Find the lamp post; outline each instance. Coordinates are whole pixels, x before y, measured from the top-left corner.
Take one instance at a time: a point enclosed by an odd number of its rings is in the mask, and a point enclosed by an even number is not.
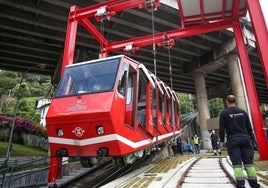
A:
[[[38,64],[33,66],[32,66],[27,69],[23,74],[20,81],[19,86],[18,92],[16,96],[16,102],[14,110],[13,121],[12,120],[11,130],[10,132],[8,145],[6,155],[5,161],[4,163],[6,167],[7,165],[7,164],[10,158],[10,154],[12,143],[12,139],[15,125],[15,121],[16,117],[19,104],[18,105],[21,90],[22,86],[22,84],[23,80],[26,75],[32,68],[36,67],[45,68],[45,64]]]

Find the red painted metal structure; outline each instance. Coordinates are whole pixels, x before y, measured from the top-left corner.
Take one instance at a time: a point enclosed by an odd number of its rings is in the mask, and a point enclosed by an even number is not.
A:
[[[78,21],[102,46],[101,57],[107,57],[111,51],[125,51],[126,46],[131,45],[133,51],[137,50],[145,46],[151,45],[155,43],[159,44],[168,39],[172,40],[203,33],[221,30],[227,28],[233,28],[234,32],[246,87],[255,133],[261,160],[268,160],[268,143],[264,135],[262,118],[260,112],[258,100],[251,68],[248,56],[244,42],[239,21],[240,17],[245,16],[247,9],[249,10],[258,47],[266,81],[268,82],[268,55],[265,50],[268,49],[268,37],[264,19],[260,7],[259,0],[246,0],[247,6],[241,8],[240,3],[244,1],[236,0],[234,1],[222,0],[222,6],[219,12],[207,14],[204,11],[204,6],[205,0],[195,0],[200,6],[200,14],[192,16],[185,16],[185,0],[178,0],[179,14],[180,12],[181,18],[182,28],[155,34],[110,43],[105,38],[90,21],[89,18],[94,18],[98,21],[104,19],[108,19],[116,14],[117,12],[133,8],[145,8],[152,11],[161,5],[159,0],[111,0],[88,7],[80,9],[75,6],[71,7],[69,15],[65,44],[64,54],[62,63],[61,74],[63,73],[65,66],[73,63],[76,36],[77,32],[77,27]],[[225,7],[230,2],[232,3],[232,7],[231,11],[226,11]],[[52,180],[52,174],[49,179]]]

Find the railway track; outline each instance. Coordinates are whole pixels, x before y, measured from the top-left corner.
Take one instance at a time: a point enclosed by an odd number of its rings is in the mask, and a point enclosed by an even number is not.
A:
[[[114,180],[136,169],[141,167],[141,165],[143,165],[147,158],[146,157],[136,161],[134,164],[121,167],[119,167],[111,160],[113,159],[107,159],[102,161],[91,168],[83,169],[82,169],[78,171],[73,175],[65,176],[60,179],[56,180],[56,184],[53,184],[48,187],[52,188],[56,188],[54,187],[61,188],[89,188],[87,187],[97,188]]]
[[[223,157],[207,157],[201,158],[197,156],[193,155],[185,155],[162,160],[156,164],[152,164],[140,170],[129,174],[108,184],[103,186],[103,188],[108,188],[112,187],[121,188],[213,188],[217,187],[222,188],[235,188],[233,173],[232,167],[227,158]],[[246,186],[247,188],[250,186]]]
[[[236,188],[233,174],[233,170],[229,160],[225,157],[199,157],[195,155],[183,155],[162,160],[155,164],[148,164],[147,159],[142,159],[138,161],[133,165],[120,168],[110,161],[99,166],[80,177],[72,180],[67,183],[58,186],[58,187],[73,188],[85,188],[90,187],[95,188],[99,187],[106,188],[114,187],[119,188],[213,188],[217,187],[220,188]],[[250,188],[248,183],[246,180],[246,188]]]
[[[71,173],[68,175],[62,177],[61,179],[57,179],[55,183],[48,185],[49,188],[68,188],[79,187],[83,187],[84,183],[86,185],[89,181],[90,183],[90,179],[95,178],[101,177],[100,169],[104,169],[104,171],[102,172],[109,171],[115,171],[113,170],[117,167],[113,164],[112,159],[108,158],[103,160],[94,166],[90,168],[82,168],[76,171]]]
[[[217,187],[224,188],[235,188],[235,184],[234,183],[235,181],[229,172],[230,165],[226,160],[226,158],[220,158],[212,157],[210,158],[199,158],[194,162],[189,167],[183,174],[178,182],[178,188],[213,188]]]

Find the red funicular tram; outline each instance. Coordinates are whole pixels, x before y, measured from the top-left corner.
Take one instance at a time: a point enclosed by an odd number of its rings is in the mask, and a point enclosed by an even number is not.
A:
[[[166,141],[179,133],[178,99],[175,93],[169,87],[156,77],[141,64],[123,55],[116,56],[67,66],[60,82],[54,98],[49,109],[47,116],[47,129],[50,148],[51,156],[61,157],[68,156],[77,156],[81,157],[81,161],[84,166],[89,166],[97,162],[99,157],[103,157],[107,156],[114,157],[118,161],[129,164],[138,158],[150,153],[154,148],[156,144]]]

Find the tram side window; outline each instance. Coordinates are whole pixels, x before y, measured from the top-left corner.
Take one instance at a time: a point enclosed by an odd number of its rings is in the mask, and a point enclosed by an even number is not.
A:
[[[165,107],[164,94],[163,96],[160,92],[159,94],[159,109],[162,115],[162,121],[165,122],[166,111]]]
[[[155,127],[157,123],[156,120],[156,114],[157,116],[156,107],[156,93],[155,89],[151,89],[151,93],[150,91],[151,97],[151,108],[153,112],[152,117],[153,115],[154,122]]]
[[[141,125],[145,128],[146,124],[146,86],[148,82],[148,81],[142,71],[140,71],[139,81],[138,104],[138,119]]]
[[[127,96],[126,100],[126,104],[130,104],[132,100],[132,95],[133,91],[132,93],[133,89],[132,82],[132,78],[130,75],[128,79],[127,89],[127,93],[126,98]]]
[[[61,92],[66,92],[61,94],[66,95],[71,95],[75,94],[78,86],[77,82],[72,76],[66,75],[68,76],[66,80],[65,81],[65,85],[68,86],[64,89],[65,88],[59,88],[63,91]]]
[[[171,115],[170,122],[173,126],[175,122],[175,113],[174,104],[175,106],[174,100],[171,100]],[[171,99],[172,99],[172,98],[171,97]]]
[[[177,120],[176,115],[177,117],[178,111],[178,104],[176,100],[174,103],[174,111],[175,123],[177,124],[178,123]]]
[[[169,124],[171,117],[170,111],[171,111],[170,99],[168,98],[167,97],[166,104],[166,111],[168,115],[166,120],[168,124]]]
[[[120,94],[125,95],[126,93],[126,87],[128,82],[127,81],[128,75],[128,71],[126,70],[124,70],[120,80],[120,82],[118,86],[118,91]]]

